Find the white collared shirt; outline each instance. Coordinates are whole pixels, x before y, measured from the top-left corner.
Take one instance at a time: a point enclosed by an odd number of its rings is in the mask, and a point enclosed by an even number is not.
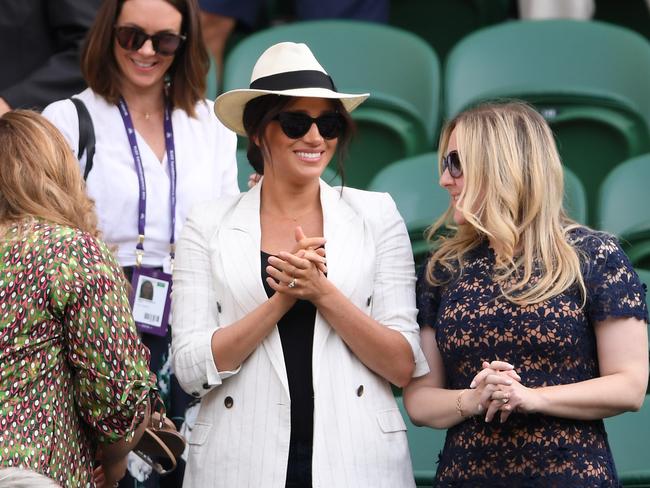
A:
[[[138,181],[132,154],[118,107],[109,103],[89,88],[76,96],[85,103],[93,121],[96,141],[94,163],[87,180],[87,192],[95,202],[103,239],[110,245],[117,245],[117,259],[122,266],[135,265],[135,249],[138,233]],[[196,118],[190,118],[184,110],[176,109],[172,113],[177,173],[176,240],[191,208],[196,203],[213,200],[222,195],[237,194],[236,135],[220,123],[213,112],[213,101],[205,100],[196,105]],[[144,266],[168,266],[170,230],[170,184],[167,154],[161,163],[143,138],[137,133],[137,140],[143,164],[147,191]],[[70,100],[62,100],[50,104],[42,113],[58,127],[69,142],[75,154],[78,150],[79,136],[77,111]],[[85,154],[80,161],[82,174],[85,167]]]

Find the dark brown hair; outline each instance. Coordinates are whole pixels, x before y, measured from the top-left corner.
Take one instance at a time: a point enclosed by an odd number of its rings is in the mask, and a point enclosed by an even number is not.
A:
[[[267,150],[267,144],[265,136],[266,128],[285,107],[296,98],[272,94],[251,99],[245,106],[243,116],[243,125],[248,137],[247,156],[250,164],[258,174],[263,175],[264,169],[264,159],[263,155]],[[339,99],[331,99],[334,110],[340,113],[345,121],[344,129],[338,139],[336,154],[337,173],[341,176],[342,186],[345,182],[344,163],[350,142],[356,127],[354,121]],[[254,139],[260,140],[260,145],[255,144]]]
[[[195,115],[195,104],[205,97],[206,77],[209,67],[209,58],[202,40],[197,0],[165,0],[182,14],[181,33],[187,37],[177,52],[168,73],[171,83],[169,91],[169,99],[174,107],[182,109],[191,116]],[[81,56],[81,67],[84,78],[91,89],[111,103],[116,104],[119,99],[119,80],[121,74],[114,55],[114,27],[123,5],[127,0],[104,0],[96,16],[95,21],[87,36]]]

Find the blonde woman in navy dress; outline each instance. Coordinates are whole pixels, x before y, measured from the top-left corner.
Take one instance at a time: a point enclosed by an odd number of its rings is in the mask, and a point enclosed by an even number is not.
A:
[[[563,172],[552,134],[545,120],[527,104],[513,102],[478,106],[459,115],[444,128],[440,145],[440,184],[451,194],[448,213],[433,228],[433,233],[446,223],[451,231],[435,240],[436,245],[417,286],[422,345],[432,372],[413,381],[403,392],[406,406],[414,423],[448,430],[434,485],[442,487],[610,487],[619,485],[602,418],[641,408],[648,378],[647,312],[643,285],[614,237],[575,224],[563,211]]]

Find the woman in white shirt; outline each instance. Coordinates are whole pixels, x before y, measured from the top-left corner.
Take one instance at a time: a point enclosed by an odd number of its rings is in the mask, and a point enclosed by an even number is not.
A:
[[[262,54],[254,68],[250,88],[226,92],[215,101],[216,113],[225,125],[249,137],[248,159],[263,180],[246,193],[197,207],[189,217],[180,240],[175,271],[173,353],[175,371],[186,392],[202,397],[199,414],[189,439],[190,447],[184,486],[202,488],[260,486],[269,487],[415,487],[403,421],[389,383],[401,386],[428,370],[419,346],[414,297],[414,264],[405,225],[389,195],[329,186],[319,178],[336,152],[339,163],[352,134],[350,112],[369,95],[341,94],[305,44],[277,43]]]
[[[85,104],[92,120],[96,141],[94,162],[87,174],[87,192],[96,203],[100,229],[106,242],[115,246],[118,260],[136,289],[145,277],[157,284],[154,300],[143,301],[134,298],[134,315],[152,356],[151,369],[158,374],[158,383],[171,417],[180,423],[189,399],[178,386],[170,372],[169,355],[169,332],[165,315],[169,309],[169,292],[175,240],[192,205],[221,196],[238,193],[235,153],[237,137],[216,119],[212,111],[213,102],[203,99],[209,61],[200,35],[197,4],[194,0],[104,0],[88,37],[82,56],[82,70],[89,88],[76,96]],[[62,100],[49,105],[43,112],[62,132],[76,153],[79,143],[79,118],[71,100]],[[85,156],[81,161],[82,170],[87,170]]]

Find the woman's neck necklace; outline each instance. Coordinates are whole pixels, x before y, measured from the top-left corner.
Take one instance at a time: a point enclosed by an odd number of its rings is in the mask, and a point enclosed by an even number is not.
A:
[[[302,219],[312,214],[320,211],[320,206],[311,209],[305,212],[303,212],[297,215],[292,215],[272,212],[267,209],[263,209],[262,212],[268,216],[271,217],[280,219],[287,220],[297,223]]]
[[[158,115],[162,113],[162,109],[156,109],[158,110],[147,111],[143,111],[143,112],[135,110],[129,110],[131,111],[136,115],[142,118],[147,121],[148,121],[154,116]]]
[[[129,111],[132,114],[143,120],[148,121],[163,113],[164,107],[164,100],[160,93],[153,96],[145,96],[143,95],[134,97],[127,95],[122,95],[125,101]]]

